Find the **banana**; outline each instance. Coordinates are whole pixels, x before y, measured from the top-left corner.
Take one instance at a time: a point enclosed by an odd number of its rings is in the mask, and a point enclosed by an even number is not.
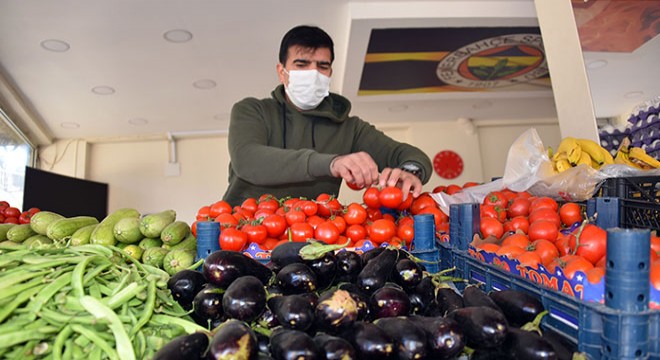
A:
[[[598,164],[602,166],[605,162],[605,156],[602,150],[605,150],[599,144],[592,140],[588,139],[576,139],[577,144],[579,145],[582,151],[588,153],[591,159],[595,160]]]
[[[587,151],[582,151],[581,154],[580,158],[576,164],[576,166],[583,164],[584,164],[591,167],[592,162],[592,158]]]
[[[628,158],[633,162],[638,164],[643,169],[653,169],[660,168],[660,161],[652,157],[645,152],[645,150],[639,147],[629,147]]]
[[[560,159],[556,161],[555,160],[554,165],[555,169],[559,172],[563,172],[573,167],[572,166],[570,162],[566,159]]]
[[[628,156],[628,149],[630,149],[626,146],[623,146],[623,142],[622,144],[617,151],[616,155],[614,158],[614,163],[617,164],[621,164],[630,166],[635,168],[639,168],[639,166],[635,163],[630,160]]]
[[[612,164],[614,163],[614,159],[611,153],[606,149],[602,147],[601,148],[601,152],[603,153],[604,163],[601,165],[607,165]]]
[[[576,164],[580,157],[582,150],[580,146],[577,142],[575,138],[571,137],[565,137],[561,140],[557,150],[557,154],[562,152],[566,153],[568,160],[571,164]]]
[[[591,159],[591,167],[592,167],[597,170],[599,170],[601,167],[602,166],[595,161],[596,160]]]
[[[555,162],[559,160],[568,160],[567,154],[564,152],[555,152],[551,158],[554,162]]]

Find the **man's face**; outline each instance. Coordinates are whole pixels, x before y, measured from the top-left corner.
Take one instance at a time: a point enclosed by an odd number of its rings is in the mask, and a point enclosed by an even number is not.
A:
[[[290,71],[293,70],[310,70],[315,69],[319,71],[320,73],[330,77],[332,73],[331,54],[330,49],[326,48],[319,48],[315,50],[298,46],[293,46],[288,49],[288,57],[285,66],[278,62],[277,67],[278,76],[281,83],[288,85],[288,75],[284,70]]]

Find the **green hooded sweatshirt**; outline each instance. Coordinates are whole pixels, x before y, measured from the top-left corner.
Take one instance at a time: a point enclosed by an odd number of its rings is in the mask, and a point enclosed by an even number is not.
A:
[[[425,184],[430,178],[432,166],[429,157],[416,147],[395,141],[368,123],[355,116],[349,116],[351,105],[349,100],[331,92],[315,110],[299,111],[286,100],[283,84],[279,86],[271,93],[272,98],[261,99],[247,98],[240,101],[233,106],[229,128],[228,147],[231,161],[229,165],[229,185],[223,199],[233,206],[239,205],[247,198],[258,198],[265,193],[280,198],[289,196],[313,199],[323,193],[338,196],[342,179],[333,177],[330,170],[330,163],[335,156],[364,151],[371,155],[379,167],[379,171],[386,167],[395,168],[405,163],[413,163],[422,169],[421,181]]]

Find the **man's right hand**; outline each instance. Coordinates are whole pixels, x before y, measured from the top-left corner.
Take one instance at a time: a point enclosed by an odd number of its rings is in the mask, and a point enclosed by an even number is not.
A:
[[[353,183],[359,187],[368,187],[378,181],[379,175],[378,166],[370,155],[365,152],[359,152],[345,155],[341,155],[334,158],[330,165],[331,174],[335,177],[341,177],[348,183]]]

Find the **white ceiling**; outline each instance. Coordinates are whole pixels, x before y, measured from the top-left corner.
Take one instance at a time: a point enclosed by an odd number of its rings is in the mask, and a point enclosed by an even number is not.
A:
[[[278,82],[275,70],[280,39],[289,28],[299,24],[313,24],[324,28],[334,39],[336,56],[331,89],[354,101],[354,113],[375,124],[411,120],[452,120],[462,117],[478,119],[530,119],[556,117],[551,92],[521,93],[460,93],[357,97],[357,92],[369,34],[372,28],[399,27],[488,26],[537,26],[533,0],[431,0],[425,1],[377,0],[112,0],[0,0],[0,82],[12,89],[16,99],[32,114],[36,124],[21,124],[35,142],[43,143],[56,139],[103,139],[163,136],[167,134],[196,134],[226,131],[231,104],[247,96],[267,97]],[[629,64],[636,62],[637,55],[585,54],[587,60],[607,58],[610,66],[590,73],[597,116],[614,116],[629,111],[640,99],[625,99],[622,94],[637,90],[656,95],[660,94],[657,70],[647,73],[632,73],[646,68]],[[193,35],[192,40],[182,43],[167,42],[162,35],[172,29],[185,29]],[[657,37],[638,51],[649,61],[660,58],[660,43]],[[48,39],[62,40],[71,45],[67,52],[47,51],[39,44]],[[91,89],[99,86],[111,87],[116,91],[109,95],[94,94]],[[193,84],[200,80],[218,85],[209,89],[197,89]],[[616,69],[616,75],[600,76],[611,69]]]

